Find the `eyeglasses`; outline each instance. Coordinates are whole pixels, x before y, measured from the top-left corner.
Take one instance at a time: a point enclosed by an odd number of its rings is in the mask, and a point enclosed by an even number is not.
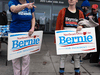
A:
[[[93,9],[91,10],[95,10],[97,9]]]
[[[87,7],[88,9],[90,8],[88,7]]]

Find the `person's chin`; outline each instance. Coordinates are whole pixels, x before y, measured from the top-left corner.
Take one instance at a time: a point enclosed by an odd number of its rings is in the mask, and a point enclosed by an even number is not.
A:
[[[75,4],[70,4],[68,5],[73,6]]]

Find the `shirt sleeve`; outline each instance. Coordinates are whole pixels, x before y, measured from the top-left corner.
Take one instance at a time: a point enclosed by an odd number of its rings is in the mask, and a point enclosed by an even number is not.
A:
[[[32,14],[35,10],[34,8],[34,6],[31,11]]]
[[[8,6],[9,6],[9,10],[11,6],[14,5],[15,5],[13,1],[9,1]]]

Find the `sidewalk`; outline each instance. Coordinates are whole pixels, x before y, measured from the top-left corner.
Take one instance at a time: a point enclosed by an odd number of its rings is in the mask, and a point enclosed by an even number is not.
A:
[[[35,54],[31,54],[30,57],[31,57],[30,68],[30,75],[59,75],[59,63],[60,57],[56,55],[56,48],[54,42],[53,44],[54,40],[54,34],[44,34],[43,37],[42,47],[40,52]],[[13,75],[13,72],[12,65],[11,61],[8,62],[8,66],[5,66],[6,56],[6,48],[7,50],[6,44],[2,43],[2,47],[1,49],[3,50],[0,56],[0,75]],[[81,75],[100,75],[100,65],[96,64],[91,64],[90,65],[89,60],[84,60],[82,65],[81,63]],[[65,69],[65,75],[74,75],[74,66],[75,65],[71,64],[71,58],[70,54],[67,58],[66,63],[67,61]],[[44,65],[43,62],[47,63]]]

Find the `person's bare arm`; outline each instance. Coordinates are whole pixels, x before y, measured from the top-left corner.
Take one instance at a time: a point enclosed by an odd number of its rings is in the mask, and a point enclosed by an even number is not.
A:
[[[76,30],[76,33],[78,33],[78,31],[81,31],[83,27],[82,26],[78,26]]]
[[[32,25],[30,30],[29,31],[28,35],[31,36],[33,34],[35,25],[35,16],[33,11],[32,16]]]
[[[16,5],[12,5],[10,8],[11,12],[17,13],[21,11],[26,8],[31,9],[34,7],[35,9],[36,7],[37,6],[33,5],[34,3],[35,2],[31,3],[28,3],[20,5],[14,6]]]

